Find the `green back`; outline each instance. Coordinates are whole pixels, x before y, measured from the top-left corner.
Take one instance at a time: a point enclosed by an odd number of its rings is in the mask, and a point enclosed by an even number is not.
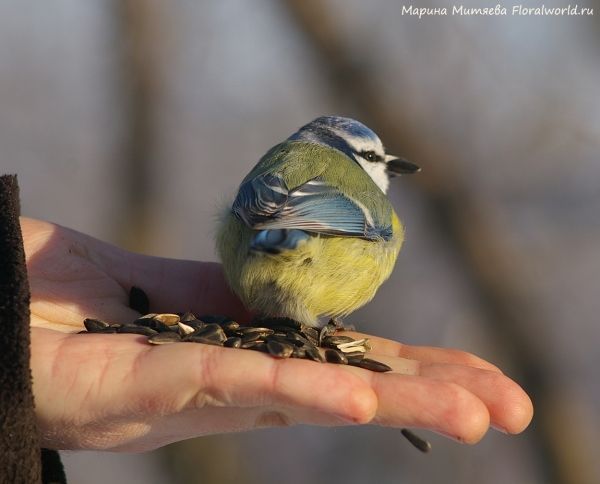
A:
[[[322,178],[328,184],[335,187],[349,199],[368,209],[376,226],[381,227],[387,227],[392,225],[392,207],[386,196],[365,171],[355,162],[339,151],[329,147],[309,143],[302,141],[286,141],[271,148],[245,178],[242,183],[261,175],[269,173],[281,175],[290,191],[317,177]]]

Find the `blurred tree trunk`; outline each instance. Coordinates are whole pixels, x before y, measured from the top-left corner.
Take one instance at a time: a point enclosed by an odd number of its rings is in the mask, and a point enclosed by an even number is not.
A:
[[[167,69],[166,65],[173,35],[170,8],[168,3],[155,0],[118,0],[117,4],[122,50],[122,66],[125,110],[127,114],[125,140],[121,170],[122,177],[120,181],[125,197],[124,216],[122,216],[121,245],[131,250],[142,252],[147,251],[150,223],[150,205],[155,188],[152,182],[152,168],[156,158],[156,137],[159,131],[157,109],[164,94],[164,82]]]

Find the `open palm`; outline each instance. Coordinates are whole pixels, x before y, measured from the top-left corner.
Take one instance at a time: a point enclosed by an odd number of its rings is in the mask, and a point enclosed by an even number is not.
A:
[[[432,347],[411,347],[370,335],[374,357],[395,369],[382,375],[358,368],[293,359],[277,359],[261,353],[197,344],[149,346],[144,337],[127,334],[78,334],[86,317],[95,317],[113,323],[131,322],[138,314],[127,306],[130,286],[139,284],[149,295],[153,313],[191,310],[197,314],[227,314],[243,324],[251,318],[227,287],[219,264],[163,259],[128,252],[69,229],[30,219],[21,219],[31,292],[32,334],[32,369],[38,422],[44,447],[60,449],[98,449],[129,452],[145,451],[176,441],[204,434],[297,424],[332,425],[371,423],[396,427],[426,427],[464,442],[475,443],[491,425],[509,433],[521,432],[529,423],[533,411],[531,402],[521,388],[490,364],[468,353]]]

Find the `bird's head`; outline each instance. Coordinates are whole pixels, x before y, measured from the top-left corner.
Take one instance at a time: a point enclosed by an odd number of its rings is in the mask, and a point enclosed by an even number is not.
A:
[[[385,149],[379,137],[370,129],[359,122],[352,119],[336,116],[322,116],[303,126],[298,131],[288,138],[288,140],[299,140],[331,147],[343,153],[361,166],[383,192],[387,192],[390,177],[402,174],[411,174],[420,171],[420,167],[404,159],[385,153]]]

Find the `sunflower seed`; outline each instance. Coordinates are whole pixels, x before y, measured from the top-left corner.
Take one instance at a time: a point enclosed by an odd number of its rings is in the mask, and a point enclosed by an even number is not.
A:
[[[183,341],[192,341],[192,338],[197,337],[209,339],[218,343],[221,343],[227,339],[227,337],[219,325],[214,323],[212,324],[208,324],[200,328],[196,329],[192,332],[187,334],[180,339]]]
[[[299,347],[294,347],[292,357],[295,358],[303,359],[306,358],[306,352],[305,348]]]
[[[240,346],[241,349],[248,349],[253,347],[257,345],[265,343],[265,342],[262,338],[258,339],[244,342],[243,337]]]
[[[284,339],[288,337],[289,333],[288,332],[280,331],[276,331],[276,330],[272,333],[271,334],[272,336],[276,336]]]
[[[310,341],[315,345],[318,345],[319,337],[319,333],[316,329],[305,326],[303,326],[301,330],[301,334],[302,334]]]
[[[242,339],[238,337],[229,337],[223,344],[223,346],[233,348],[240,348],[240,347],[242,343]]]
[[[314,361],[323,362],[325,361],[321,354],[320,353],[315,347],[315,349],[307,347],[304,347],[307,359],[310,359]]]
[[[147,314],[142,316],[134,321],[134,324],[142,326],[149,326],[153,318],[159,314],[155,313],[149,313]]]
[[[356,351],[365,352],[372,350],[369,344],[368,345],[369,340],[368,338],[364,338],[359,340],[355,340],[351,342],[338,344],[336,345],[337,349],[345,353],[348,352],[352,352]]]
[[[134,286],[131,287],[129,295],[129,307],[142,314],[148,313],[150,304],[149,299],[146,293],[138,286]]]
[[[92,333],[93,332],[98,332],[109,326],[106,322],[96,319],[92,318],[88,318],[84,320],[84,325],[88,332]]]
[[[180,318],[177,314],[163,313],[164,314],[159,314],[155,316],[154,316],[153,320],[154,319],[161,322],[168,326],[177,324],[180,320]]]
[[[247,326],[249,327],[240,327],[236,332],[242,335],[245,335],[253,333],[263,334],[265,335],[274,333],[274,330],[270,328],[262,327],[251,327]]]
[[[289,333],[287,339],[290,340],[294,340],[309,348],[313,348],[313,349],[317,350],[317,346],[315,345],[310,341],[299,334],[297,333]]]
[[[196,319],[196,318],[192,312],[190,311],[186,313],[183,313],[180,317],[180,322],[186,322],[191,321]]]
[[[201,329],[202,330],[196,330],[193,332],[182,337],[182,341],[192,341],[193,338],[197,338],[208,339],[215,342],[220,343],[224,342],[228,337],[222,333],[218,333],[217,331],[211,330],[205,332]]]
[[[348,360],[345,355],[341,352],[334,349],[327,349],[325,352],[325,358],[327,362],[337,364],[341,364],[345,365],[348,364]]]
[[[358,347],[346,348],[337,346],[336,348],[344,353],[366,353],[367,351],[364,347],[360,346]]]
[[[265,335],[259,332],[253,332],[255,333],[244,334],[242,337],[242,345],[245,345],[252,342],[259,340],[264,340]]]
[[[300,347],[304,345],[303,343],[297,340],[293,339],[289,339],[285,337],[276,335],[275,334],[272,334],[268,335],[264,338],[266,342],[271,341],[276,341],[282,344],[291,345],[295,347]]]
[[[426,440],[417,435],[408,429],[404,428],[401,431],[402,435],[414,446],[423,453],[428,453],[431,449],[431,444]]]
[[[204,315],[200,316],[197,316],[197,319],[207,324],[222,324],[226,322],[231,321],[232,319],[226,316],[218,315]]]
[[[364,357],[365,353],[371,350],[368,338],[356,340],[348,336],[337,336],[333,334],[323,337],[321,347],[330,347],[325,352],[325,359],[320,353],[318,348],[319,330],[285,317],[255,317],[250,326],[242,327],[228,316],[212,315],[204,315],[196,318],[192,311],[184,313],[148,313],[135,320],[133,324],[119,325],[109,325],[105,322],[89,318],[84,321],[87,330],[82,332],[122,333],[145,334],[151,344],[163,344],[180,341],[187,341],[267,352],[277,357],[289,357],[309,359],[320,362],[326,361],[338,364],[348,364],[379,372],[391,371],[390,367],[380,362]]]
[[[205,338],[210,339],[221,342],[226,341],[227,337],[221,327],[215,323],[211,323],[213,324],[208,324],[202,328],[195,331],[192,335]]]
[[[228,334],[232,334],[237,330],[238,330],[240,326],[238,322],[232,321],[227,321],[220,324],[220,325],[227,335]]]
[[[192,319],[194,320],[186,321],[185,323],[186,325],[190,326],[195,329],[194,330],[203,328],[207,325],[204,322],[197,319]]]
[[[270,354],[278,358],[289,358],[293,353],[294,347],[291,345],[283,343],[273,340],[267,342],[267,347]]]
[[[150,319],[149,327],[160,333],[167,332],[173,332],[169,326],[162,322],[154,318]]]
[[[148,341],[153,344],[163,344],[176,343],[181,341],[181,338],[178,333],[170,331],[166,332],[158,333],[148,337]]]
[[[377,372],[385,372],[392,371],[392,368],[385,364],[369,358],[363,358],[358,365],[362,368]]]
[[[322,339],[321,345],[334,348],[341,344],[351,343],[355,341],[355,339],[347,336],[327,336]]]
[[[149,336],[153,335],[158,333],[156,331],[148,327],[133,325],[124,325],[117,329],[117,332],[120,333],[137,334]]]
[[[197,330],[195,330],[191,333],[181,336],[181,338],[183,342],[190,341],[192,337],[197,336],[200,331],[199,329]]]
[[[178,331],[180,335],[182,337],[195,331],[195,328],[191,326],[181,322],[179,322],[178,325]]]
[[[344,353],[344,355],[347,359],[349,365],[358,366],[359,366],[360,362],[364,357],[365,356],[363,352],[353,352],[351,353]]]
[[[268,347],[266,343],[257,341],[249,344],[251,345],[246,348],[248,349],[258,351],[266,353],[269,353]]]
[[[223,342],[213,338],[209,338],[200,336],[191,336],[190,338],[185,341],[190,341],[196,343],[208,344],[209,345],[223,346]]]
[[[297,331],[289,327],[285,326],[268,326],[268,328],[273,330],[274,332],[285,333],[297,333]]]

